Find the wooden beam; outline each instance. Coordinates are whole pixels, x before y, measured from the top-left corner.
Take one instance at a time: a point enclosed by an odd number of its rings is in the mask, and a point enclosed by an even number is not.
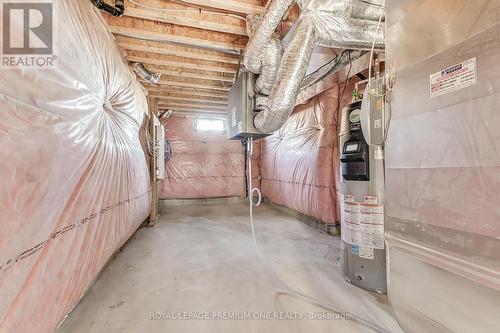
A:
[[[193,96],[197,96],[215,98],[228,98],[228,93],[219,91],[204,89],[186,87],[182,87],[170,86],[169,87],[147,86],[145,84],[145,88],[151,93],[163,95],[167,95],[171,94]]]
[[[126,60],[133,62],[139,62],[148,64],[170,66],[193,69],[216,72],[224,73],[228,73],[235,74],[238,69],[234,66],[220,63],[204,61],[198,61],[184,58],[167,56],[163,55],[159,55],[148,53],[134,52],[130,52],[130,54],[126,56]]]
[[[205,50],[198,48],[178,45],[153,41],[144,40],[122,36],[116,36],[117,45],[124,49],[128,50],[161,54],[180,57],[211,61],[234,64],[238,64],[239,62],[238,56],[234,55],[230,55],[222,52]]]
[[[161,79],[159,83],[155,85],[161,88],[168,89],[167,86],[185,87],[194,88],[198,88],[210,90],[223,91],[228,91],[228,88],[217,86],[210,86],[206,84],[200,83],[184,82],[176,81]],[[146,89],[151,86],[150,84],[142,80],[139,80],[145,85]]]
[[[238,20],[237,18],[233,18],[233,24],[228,23],[227,18],[231,18],[226,14],[226,19],[221,22],[208,21],[209,14],[193,11],[180,12],[155,11],[139,8],[134,8],[130,6],[126,7],[125,15],[130,17],[155,21],[202,29],[207,30],[233,34],[247,36],[245,25],[234,24],[234,20]],[[171,3],[167,2],[162,2],[164,9],[171,9]],[[210,14],[213,16],[219,17],[220,19],[224,18],[224,13],[219,14]],[[239,22],[245,22],[243,19]]]
[[[124,16],[120,17],[114,17],[107,15],[107,19],[111,32],[117,34],[141,39],[177,43],[211,49],[224,51],[230,53],[237,54],[244,49],[247,39],[245,37],[214,32],[164,23],[159,24],[155,24],[155,21],[143,20]]]
[[[227,82],[210,80],[197,79],[193,78],[186,78],[174,76],[168,76],[162,75],[160,79],[156,84],[160,85],[165,84],[170,84],[171,82],[182,83],[187,83],[200,84],[208,89],[212,89],[224,91],[229,91],[231,84]]]
[[[227,113],[225,112],[209,111],[202,110],[177,108],[176,110],[172,110],[172,114],[180,116],[197,117],[201,116],[202,117],[216,117],[227,118]],[[164,112],[168,110],[168,109],[164,108],[166,109],[161,109],[162,112]]]
[[[227,111],[227,105],[213,104],[206,103],[194,102],[191,100],[188,101],[184,100],[180,101],[164,100],[159,100],[159,105],[166,106],[176,105],[179,106],[189,106],[191,107],[220,109],[226,111]]]
[[[172,104],[168,105],[162,104],[164,105],[161,105],[160,109],[165,109],[180,110],[178,109],[187,110],[210,111],[227,112],[227,108],[220,108],[206,107],[198,105],[182,104]]]
[[[147,65],[149,66],[145,66],[150,72],[154,73],[158,73],[169,76],[181,78],[202,79],[216,81],[229,82],[232,84],[234,81],[234,75],[226,76],[222,73],[211,72],[207,71],[187,71],[180,69],[175,71],[174,67],[157,66],[153,66]]]
[[[253,4],[247,2],[235,0],[183,0],[183,2],[199,6],[209,7],[232,12],[236,13],[251,14],[256,14],[263,13],[265,7]]]
[[[185,104],[187,103],[183,104],[161,104],[162,109],[163,108],[169,109],[182,108],[191,108],[203,110],[208,111],[212,111],[227,112],[227,108],[215,108],[207,105],[189,104]]]
[[[153,227],[157,221],[159,216],[158,209],[158,190],[159,192],[158,184],[159,186],[156,171],[157,168],[155,155],[150,156],[150,173],[151,199],[150,214],[148,224],[149,227]],[[158,100],[155,98],[148,98],[149,113],[149,117],[150,125],[148,129],[151,137],[154,138],[156,137],[156,130],[153,118],[158,115],[159,110],[158,107]],[[148,142],[145,144],[149,144]]]
[[[156,98],[161,101],[166,99],[167,103],[170,103],[183,102],[187,101],[197,103],[206,103],[207,105],[212,104],[217,104],[227,106],[229,101],[225,100],[220,100],[204,98],[200,98],[196,97],[188,98],[187,96],[183,97],[168,96],[156,94],[151,94],[150,97],[152,97]]]

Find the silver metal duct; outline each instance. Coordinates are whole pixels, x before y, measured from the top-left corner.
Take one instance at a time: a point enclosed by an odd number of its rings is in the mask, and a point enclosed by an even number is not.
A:
[[[341,16],[366,20],[378,21],[385,4],[385,0],[297,0],[297,2],[301,8],[302,11],[311,10],[329,12],[336,15]]]
[[[266,57],[272,57],[276,62],[278,68],[281,58],[280,54],[271,54],[271,49],[265,52],[269,45],[273,44],[273,36],[275,36],[275,31],[289,7],[295,0],[271,0],[267,8],[267,10],[262,21],[251,38],[250,39],[245,50],[243,61],[243,66],[252,73],[259,74],[263,73],[269,69],[267,68],[263,68],[264,62],[267,62]],[[277,47],[273,50],[277,53]]]
[[[273,33],[269,39],[269,43],[263,46],[259,54],[260,70],[260,75],[254,84],[257,91],[268,96],[276,79],[283,53],[283,47],[277,34]],[[263,19],[261,15],[257,14],[258,15],[251,15],[247,17],[247,31],[250,38],[254,37],[262,23]]]
[[[383,25],[378,29],[378,21],[383,13],[383,7],[375,6],[379,12],[377,21],[355,18],[349,16],[366,17],[373,18],[373,8],[362,11],[360,5],[373,6],[362,1],[346,1],[357,5],[356,10],[350,10],[345,1],[334,1],[339,4],[343,2],[344,6],[333,7],[338,12],[309,10],[304,11],[297,22],[295,31],[282,59],[277,79],[272,87],[267,107],[256,116],[254,120],[255,127],[259,130],[267,133],[277,131],[285,122],[294,108],[301,83],[306,73],[315,44],[319,43],[325,46],[353,50],[370,50],[374,41],[374,50],[379,51],[384,50],[384,29]],[[262,27],[266,24],[265,20],[269,13],[266,13]],[[273,8],[272,3],[269,8]]]
[[[137,74],[142,78],[150,83],[154,84],[158,82],[161,78],[161,74],[159,73],[152,73],[146,69],[142,63],[138,63],[136,62],[132,64],[132,67]]]

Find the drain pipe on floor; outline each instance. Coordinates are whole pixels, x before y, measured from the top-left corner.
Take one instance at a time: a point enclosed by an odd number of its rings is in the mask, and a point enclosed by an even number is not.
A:
[[[124,1],[122,0],[116,0],[114,6],[108,4],[103,0],[90,0],[90,1],[96,8],[109,14],[116,17],[122,16],[124,12]]]

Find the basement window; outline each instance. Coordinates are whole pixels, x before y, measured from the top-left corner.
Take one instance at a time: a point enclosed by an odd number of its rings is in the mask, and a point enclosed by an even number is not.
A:
[[[197,120],[195,126],[196,130],[200,131],[221,132],[225,130],[225,124],[224,120],[220,119],[201,118],[197,118]]]

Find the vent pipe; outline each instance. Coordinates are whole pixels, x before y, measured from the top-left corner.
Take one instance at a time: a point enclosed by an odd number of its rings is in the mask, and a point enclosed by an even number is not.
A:
[[[114,6],[108,4],[103,0],[90,0],[90,1],[96,8],[109,14],[117,17],[122,16],[124,12],[124,1],[122,0],[116,0]]]
[[[132,66],[133,70],[142,78],[148,82],[153,84],[157,83],[160,79],[162,74],[158,73],[152,73],[148,70],[146,69],[142,63],[138,63],[136,62],[132,64]]]

